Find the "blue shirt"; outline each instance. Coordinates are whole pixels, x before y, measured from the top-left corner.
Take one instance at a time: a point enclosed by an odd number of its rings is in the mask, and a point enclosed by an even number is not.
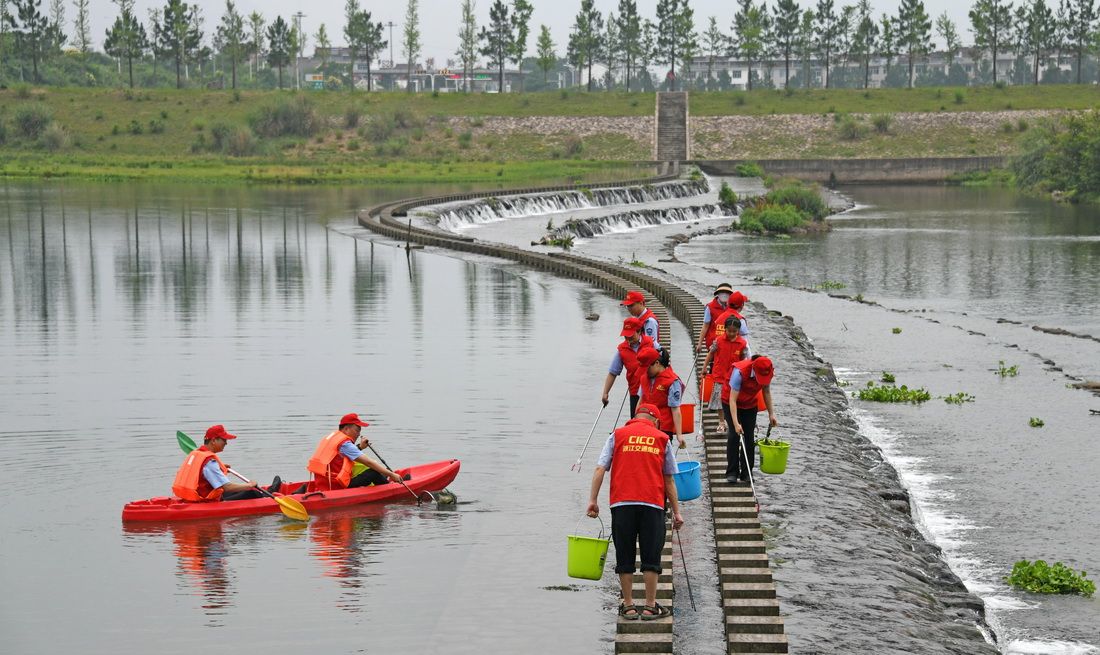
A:
[[[612,432],[605,444],[597,461],[597,465],[607,470],[611,469],[614,446],[614,432]],[[663,475],[672,475],[678,472],[678,468],[675,456],[675,453],[670,441],[665,450],[665,456],[663,466]],[[641,505],[660,509],[664,509],[663,506],[659,506],[648,503],[628,501],[612,504],[611,507],[631,505]]]
[[[211,457],[204,465],[202,471],[203,476],[207,482],[211,485],[213,489],[218,489],[230,482],[229,479],[221,470],[216,460]]]
[[[609,373],[615,376],[617,376],[621,374],[624,367],[624,364],[617,348],[609,367]],[[642,343],[640,339],[637,344],[629,346],[633,351],[638,352],[640,349]],[[654,349],[661,351],[661,345],[654,339],[653,344]]]
[[[713,317],[711,313],[709,303],[705,308],[703,320],[704,323],[710,323],[717,318]],[[747,321],[743,318],[740,321],[739,333],[743,336],[749,336],[749,331],[747,325]]]
[[[650,317],[644,321],[643,328],[644,333],[657,343],[659,325],[655,317]]]
[[[338,450],[340,454],[353,461],[363,454],[362,452],[352,441],[348,440],[341,444]]]
[[[682,400],[683,384],[678,380],[670,385],[668,392],[668,406],[671,408],[680,407]]]

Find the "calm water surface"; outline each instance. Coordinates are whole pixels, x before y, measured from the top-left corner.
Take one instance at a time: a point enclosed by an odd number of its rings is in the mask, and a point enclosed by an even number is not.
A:
[[[336,190],[234,190],[108,185],[7,185],[0,211],[0,441],[4,447],[0,483],[21,493],[5,504],[0,621],[6,651],[16,653],[193,653],[232,644],[252,652],[294,650],[444,652],[611,652],[613,581],[572,586],[564,571],[564,545],[583,512],[588,476],[569,471],[594,417],[598,383],[618,337],[607,328],[620,314],[614,299],[577,284],[501,264],[491,265],[373,244],[348,220],[352,210],[390,197],[432,191],[403,188],[364,193]],[[360,411],[372,424],[366,433],[394,467],[452,457],[462,459],[454,510],[403,503],[316,515],[308,525],[273,516],[171,525],[121,525],[120,509],[128,500],[166,494],[181,458],[173,434],[178,428],[198,437],[209,424],[222,423],[241,438],[230,442],[223,459],[266,484],[274,474],[298,480],[316,443],[346,411]],[[606,319],[584,321],[594,311]]]

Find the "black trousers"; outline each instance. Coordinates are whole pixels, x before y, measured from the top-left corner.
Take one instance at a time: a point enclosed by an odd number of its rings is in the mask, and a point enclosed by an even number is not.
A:
[[[722,406],[727,426],[727,465],[726,476],[748,481],[750,471],[755,465],[755,446],[754,435],[758,411],[756,407],[748,409],[736,408],[737,418],[744,431],[739,441],[744,445],[745,455],[740,452],[738,436],[734,429],[733,419],[730,404],[723,402]],[[747,465],[745,459],[747,455]]]
[[[350,488],[369,486],[372,484],[378,485],[390,483],[390,479],[378,472],[368,467],[366,470],[351,479],[348,486]]]
[[[630,409],[630,414],[627,420],[633,418],[635,414],[637,406],[639,403],[640,395],[629,395]]]
[[[665,513],[663,509],[642,505],[622,505],[611,508],[612,522],[612,537],[616,552],[616,573],[634,573],[636,556],[640,545],[641,570],[661,573],[661,553],[665,540]]]

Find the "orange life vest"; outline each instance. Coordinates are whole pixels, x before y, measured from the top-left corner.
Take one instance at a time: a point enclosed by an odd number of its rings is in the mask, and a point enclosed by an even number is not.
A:
[[[707,348],[711,346],[716,337],[717,326],[722,325],[724,334],[724,325],[721,324],[718,319],[728,308],[721,304],[716,297],[708,303],[707,307],[710,311],[711,321],[705,334],[704,338],[704,342]]]
[[[752,360],[747,359],[732,364],[741,374],[741,388],[736,398],[736,408],[741,409],[751,409],[756,408],[759,412],[767,409],[762,393],[763,387],[752,373]]]
[[[611,506],[622,502],[640,502],[659,507],[664,507],[666,491],[663,471],[666,451],[669,443],[669,436],[652,426],[648,419],[633,419],[615,431],[611,468],[610,499]]]
[[[638,370],[640,365],[636,354],[646,347],[653,347],[653,340],[646,335],[642,335],[638,350],[634,350],[628,342],[624,340],[618,345],[618,352],[624,366],[628,387],[629,395],[638,395]]]
[[[198,502],[219,501],[223,493],[223,488],[214,489],[202,474],[202,469],[209,459],[214,458],[224,475],[228,473],[228,469],[215,454],[202,446],[188,454],[178,471],[173,482],[172,489],[173,494],[186,501]]]
[[[659,429],[666,432],[674,432],[674,427],[672,409],[668,404],[669,391],[673,382],[679,381],[678,376],[671,367],[667,367],[652,380],[644,370],[639,377],[641,381],[641,396],[640,403],[652,403],[657,407],[660,413]],[[681,381],[682,394],[684,390]]]
[[[331,433],[322,439],[307,464],[307,469],[314,474],[314,480],[316,488],[335,489],[347,488],[351,480],[354,463],[339,452],[340,446],[346,442],[350,442],[351,438],[339,430]]]

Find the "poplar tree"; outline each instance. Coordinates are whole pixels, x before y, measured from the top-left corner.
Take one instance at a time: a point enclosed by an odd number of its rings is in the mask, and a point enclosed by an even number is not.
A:
[[[582,0],[580,12],[576,16],[568,47],[568,54],[570,62],[578,68],[587,68],[588,74],[587,90],[592,91],[592,66],[600,50],[600,39],[603,28],[603,16],[594,8],[595,0]]]
[[[544,85],[548,83],[548,75],[550,71],[556,65],[557,59],[555,48],[556,46],[551,36],[549,28],[545,25],[540,25],[540,34],[536,43],[537,67],[544,72]]]
[[[246,49],[244,23],[243,17],[238,13],[232,0],[226,0],[226,8],[216,32],[223,45],[223,52],[229,57],[231,65],[231,89],[237,89],[237,69],[239,61],[243,58]]]
[[[76,11],[76,15],[73,26],[74,32],[74,41],[79,51],[83,55],[87,55],[91,50],[92,44],[90,31],[89,0],[73,0],[73,5]]]
[[[955,59],[961,49],[961,42],[955,24],[945,11],[935,19],[935,30],[937,34],[944,42],[944,50],[949,71],[954,64]]]
[[[618,29],[622,53],[626,69],[626,86],[627,92],[631,92],[633,80],[636,75],[636,66],[641,54],[642,20],[638,11],[636,0],[620,0],[618,7]]]
[[[133,65],[133,60],[142,56],[149,46],[147,34],[142,24],[134,15],[129,7],[125,7],[111,28],[107,30],[104,45],[105,52],[110,55],[119,59],[126,58],[130,88],[134,88]]]
[[[255,11],[248,16],[249,30],[251,37],[251,41],[248,45],[248,49],[251,53],[250,74],[250,80],[253,79],[253,64],[257,73],[260,67],[261,56],[263,49],[263,41],[265,21],[262,15]]]
[[[356,27],[353,23],[360,12],[360,6],[358,0],[346,0],[345,5],[345,17],[344,34],[348,49],[349,57],[349,73],[348,80],[349,92],[355,92],[355,63],[358,52],[358,42],[353,33]]]
[[[418,12],[418,0],[408,0],[402,42],[402,52],[408,62],[406,91],[411,93],[413,89],[412,80],[414,60],[419,56],[422,46]]]
[[[785,67],[785,77],[784,88],[789,88],[790,70],[790,61],[796,42],[800,19],[800,10],[796,0],[778,0],[774,13],[774,34],[777,50],[783,54]]]
[[[331,42],[327,32],[327,28],[323,22],[318,29],[314,36],[317,45],[315,54],[321,61],[320,69],[323,76],[327,74],[328,64],[331,57]]]
[[[815,16],[815,52],[823,58],[824,66],[824,85],[826,89],[830,88],[831,82],[830,67],[832,54],[837,50],[837,17],[833,0],[818,0]]]
[[[922,0],[901,0],[897,18],[897,33],[899,45],[905,48],[908,60],[908,87],[912,89],[914,82],[915,60],[917,56],[927,53],[930,48],[931,24]]]
[[[461,16],[459,34],[459,47],[456,53],[462,63],[463,69],[463,79],[466,93],[471,91],[471,74],[478,52],[478,32],[476,20],[476,4],[474,0],[463,0],[461,7]]]
[[[969,16],[971,23],[971,31],[974,36],[974,45],[976,49],[990,52],[992,60],[993,83],[997,83],[997,57],[1011,38],[1011,3],[1004,0],[977,0],[969,12]]]
[[[283,68],[290,63],[292,49],[289,26],[281,16],[277,16],[275,20],[267,29],[268,50],[266,59],[269,65],[278,69],[278,88],[283,89]]]

